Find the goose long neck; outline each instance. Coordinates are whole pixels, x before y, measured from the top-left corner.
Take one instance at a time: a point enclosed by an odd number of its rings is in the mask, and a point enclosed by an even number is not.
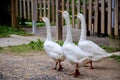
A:
[[[69,18],[65,19],[66,21],[67,29],[67,33],[65,42],[69,42],[72,43],[73,42],[72,37],[71,28],[70,23],[70,19]]]
[[[80,41],[86,40],[86,24],[84,16],[82,16],[81,20],[80,18],[81,22],[81,32],[80,37]]]
[[[47,36],[46,40],[52,40],[51,30],[50,25],[49,21],[48,23],[47,21],[46,24],[45,23],[47,30]]]

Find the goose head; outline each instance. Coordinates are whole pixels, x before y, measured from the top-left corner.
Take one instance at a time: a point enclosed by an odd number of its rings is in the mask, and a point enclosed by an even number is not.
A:
[[[79,13],[76,15],[79,20],[83,20],[84,19],[84,15],[80,13]]]
[[[49,19],[46,17],[40,17],[40,19],[42,19],[45,23],[49,23]]]
[[[62,15],[65,20],[69,20],[69,13],[66,11],[65,11],[57,10],[62,13]]]

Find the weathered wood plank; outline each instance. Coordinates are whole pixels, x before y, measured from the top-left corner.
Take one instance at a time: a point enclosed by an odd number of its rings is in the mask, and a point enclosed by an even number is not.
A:
[[[16,0],[16,15],[18,18],[18,0]]]
[[[86,20],[86,0],[83,0],[83,13]]]
[[[81,3],[80,5],[80,0],[78,0],[77,11],[77,13],[80,13],[81,7],[80,8]],[[80,29],[80,21],[78,20],[77,28]]]
[[[101,0],[101,33],[105,33],[105,0]]]
[[[38,17],[42,17],[42,0],[39,0],[39,6],[40,4],[39,8],[40,7],[39,11],[40,9],[40,15],[39,13],[40,16]],[[41,18],[40,21],[42,21]]]
[[[62,8],[62,10],[63,12],[65,8],[64,4],[65,4],[64,0],[62,0],[62,6],[61,4]],[[62,16],[62,27],[64,24],[64,18]]]
[[[98,0],[95,0],[95,6],[94,4],[95,8],[95,12],[94,25],[94,32],[97,32],[98,26]]]
[[[111,0],[108,0],[108,24],[107,22],[108,26],[108,29],[107,27],[108,33],[108,35],[111,35],[112,25],[112,4]]]
[[[22,18],[22,0],[19,0],[19,4],[20,8],[19,6],[20,14],[20,18]]]
[[[55,7],[54,3],[55,4],[55,1],[54,0],[52,0],[52,23],[55,24],[55,8],[54,7]],[[56,4],[57,4],[57,1],[56,1]],[[58,14],[57,12],[56,14]],[[56,5],[57,8],[57,5]],[[56,15],[56,16],[58,16]],[[57,9],[56,9],[57,10]]]
[[[23,7],[24,15],[24,19],[26,19],[26,0],[23,0]]]
[[[69,7],[70,9],[69,1],[70,0],[67,0],[67,11],[69,14]]]
[[[118,6],[119,2],[118,1],[120,0],[115,0],[115,22],[114,31],[114,35],[117,36],[118,36],[118,16],[119,18],[118,13]]]
[[[44,0],[44,16],[46,16],[46,0]]]
[[[29,21],[30,19],[30,12],[31,14],[30,9],[30,2],[31,1],[27,0],[27,17]]]
[[[61,0],[56,0],[56,39],[58,40],[62,40],[62,20],[61,22],[62,17],[61,16],[63,15],[59,12],[57,11],[62,9],[60,4],[62,3]]]
[[[47,2],[48,6],[48,17],[50,21],[50,9],[51,11],[50,6],[50,0],[48,0],[48,4]]]
[[[75,15],[74,17],[75,13],[75,4],[74,0],[72,0],[72,27],[75,28]]]
[[[17,23],[16,10],[16,0],[11,0],[11,10],[12,8],[11,15],[12,15],[11,19],[12,23],[11,21],[12,24],[12,27],[17,28],[19,27],[17,27]]]
[[[92,28],[92,0],[89,0],[89,10],[88,8],[89,12],[89,16],[88,14],[89,17],[88,26],[89,31],[93,31],[91,30]]]

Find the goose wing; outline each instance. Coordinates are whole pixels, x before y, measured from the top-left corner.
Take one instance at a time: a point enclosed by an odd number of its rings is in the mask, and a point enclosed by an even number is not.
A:
[[[61,46],[56,43],[52,41],[48,42],[45,42],[44,44],[44,48],[46,52],[51,52],[55,54],[59,55],[63,54]]]
[[[88,56],[88,55],[83,52],[80,48],[73,44],[67,44],[65,45],[64,45],[62,49],[63,49],[63,53],[64,53],[66,57],[71,56],[72,56],[79,60],[80,59],[85,57]]]
[[[107,55],[107,52],[98,46],[98,45],[91,41],[87,40],[85,41],[79,42],[78,45],[83,51],[88,52],[94,55]]]

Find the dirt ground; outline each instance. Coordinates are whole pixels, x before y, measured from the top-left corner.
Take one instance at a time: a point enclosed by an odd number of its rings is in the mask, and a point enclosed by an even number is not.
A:
[[[93,63],[93,64],[95,68],[94,70],[87,69],[86,67],[83,67],[79,69],[81,73],[81,75],[79,77],[75,78],[71,75],[68,74],[72,72],[74,68],[66,59],[62,64],[64,68],[62,71],[58,71],[50,69],[54,66],[54,61],[50,58],[48,57],[44,51],[42,51],[40,52],[29,53],[22,55],[10,54],[0,53],[0,80],[120,80],[120,63],[119,63],[114,60],[110,58],[108,58],[102,61],[97,63]]]

